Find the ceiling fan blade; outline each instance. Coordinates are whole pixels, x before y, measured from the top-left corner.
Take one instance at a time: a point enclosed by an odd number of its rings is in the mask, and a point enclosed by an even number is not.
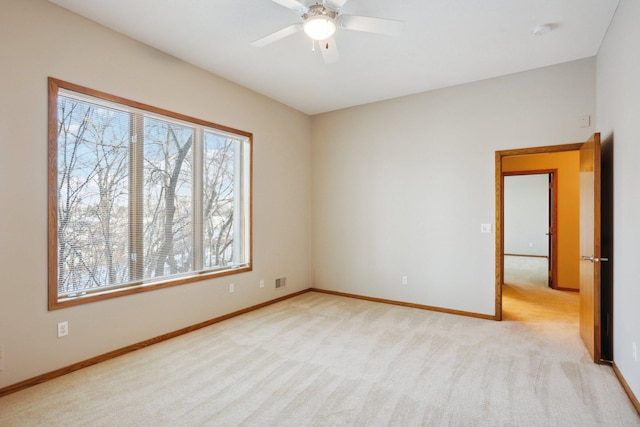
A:
[[[330,64],[334,63],[338,61],[339,57],[337,46],[334,37],[331,37],[323,41],[318,42],[325,64]]]
[[[295,33],[302,29],[302,23],[296,23],[298,24],[293,24],[271,34],[257,40],[251,43],[252,46],[257,47],[262,47],[277,41]]]
[[[308,7],[296,0],[272,0],[273,2],[285,7],[291,10],[298,12],[299,14],[303,14],[308,12],[309,11]]]
[[[349,0],[324,0],[323,3],[324,6],[336,11],[343,7],[345,3]]]
[[[369,17],[352,15],[339,15],[337,19],[339,25],[344,29],[368,32],[393,36],[398,35],[402,32],[404,26],[404,22],[396,20]]]

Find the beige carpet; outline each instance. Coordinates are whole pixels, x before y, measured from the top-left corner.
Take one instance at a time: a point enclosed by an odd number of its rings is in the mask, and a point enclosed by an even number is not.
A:
[[[640,418],[609,367],[591,363],[574,326],[551,322],[489,321],[333,296],[312,292],[1,398],[0,403],[0,426],[446,426],[639,426]]]
[[[548,259],[545,257],[533,257],[508,255],[504,255],[504,282],[510,284],[527,284],[536,285],[540,287],[548,287]]]

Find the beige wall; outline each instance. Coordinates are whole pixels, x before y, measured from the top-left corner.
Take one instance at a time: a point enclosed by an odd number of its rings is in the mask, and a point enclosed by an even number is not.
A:
[[[621,0],[618,9],[610,26],[597,58],[597,125],[604,142],[613,144],[614,172],[614,247],[612,259],[614,272],[614,313],[613,318],[614,360],[636,397],[640,398],[640,268],[638,244],[640,240],[640,176],[638,172],[640,155],[640,57],[638,46],[640,39],[640,3],[636,0]]]
[[[544,169],[557,169],[556,183],[557,199],[557,224],[556,235],[558,248],[557,259],[557,287],[565,289],[579,289],[580,280],[579,271],[579,153],[575,151],[546,154],[504,157],[502,165],[503,172],[546,170]]]
[[[595,59],[591,58],[474,83],[319,115],[312,118],[312,202],[313,284],[320,288],[491,315],[495,312],[495,234],[480,234],[481,223],[495,223],[495,150],[562,144],[586,140],[594,131],[593,127],[580,128],[580,115],[595,115]],[[401,277],[407,275],[408,285],[402,285]]]
[[[4,348],[4,369],[0,374],[0,388],[109,351],[309,287],[310,239],[309,235],[310,201],[310,120],[308,116],[115,33],[43,0],[2,0],[0,15],[0,217],[0,343]],[[254,272],[48,312],[47,304],[47,81],[48,75],[137,101],[250,132],[254,135],[253,250]],[[56,322],[69,321],[70,336],[56,338]],[[280,276],[287,276],[287,289],[275,291],[273,280]],[[230,295],[227,285],[235,282],[236,293]],[[267,280],[267,287],[261,290],[258,285],[261,278]]]

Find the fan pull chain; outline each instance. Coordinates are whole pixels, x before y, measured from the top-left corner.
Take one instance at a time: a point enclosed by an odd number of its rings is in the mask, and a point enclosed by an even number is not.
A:
[[[315,50],[315,40],[312,40],[312,52],[315,52],[316,48]]]

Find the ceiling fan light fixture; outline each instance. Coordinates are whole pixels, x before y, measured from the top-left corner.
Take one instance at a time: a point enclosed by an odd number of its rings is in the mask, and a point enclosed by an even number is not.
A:
[[[313,40],[320,41],[324,40],[332,36],[336,30],[336,24],[330,17],[323,15],[316,15],[308,18],[304,23],[303,28],[305,33]]]

